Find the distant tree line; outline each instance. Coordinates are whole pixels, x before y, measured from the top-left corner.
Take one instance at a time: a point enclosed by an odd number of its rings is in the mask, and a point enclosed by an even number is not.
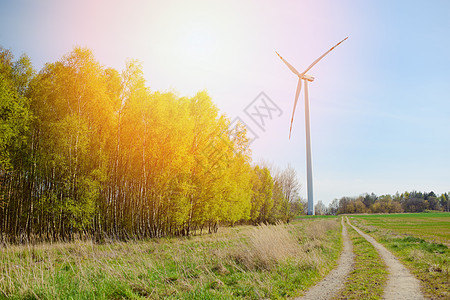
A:
[[[373,193],[361,195],[357,197],[343,197],[339,199],[334,199],[327,208],[320,200],[315,206],[316,214],[329,214],[334,215],[338,214],[369,213],[387,213],[418,212],[423,212],[429,210],[450,212],[449,193],[444,193],[438,196],[433,192],[421,192],[413,191],[411,192],[405,192],[401,194],[397,193],[394,195],[384,195],[378,196]]]
[[[46,64],[38,73],[34,71],[29,58],[25,55],[16,60],[10,51],[0,47],[0,242],[17,243],[33,241],[66,241],[78,237],[86,237],[101,241],[105,239],[124,239],[184,235],[205,231],[215,232],[220,224],[252,223],[288,221],[303,209],[298,193],[300,187],[292,167],[272,175],[268,168],[252,164],[245,127],[240,126],[229,128],[230,120],[219,112],[206,92],[200,92],[191,98],[151,91],[145,82],[141,65],[136,61],[129,61],[122,72],[101,66],[88,49],[76,48],[58,61]]]

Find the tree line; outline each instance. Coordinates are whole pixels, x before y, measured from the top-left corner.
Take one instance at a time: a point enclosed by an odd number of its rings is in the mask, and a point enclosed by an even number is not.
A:
[[[253,223],[287,221],[303,209],[298,193],[300,187],[293,169],[289,167],[275,174],[266,167],[253,164],[245,127],[239,125],[229,129],[230,120],[217,109],[207,92],[202,91],[191,97],[179,97],[170,92],[163,93],[151,90],[145,83],[141,63],[130,59],[122,72],[100,65],[90,49],[76,48],[56,62],[48,63],[38,72],[33,69],[30,59],[24,54],[16,61],[10,50],[0,48],[0,242],[14,243],[42,241],[66,241],[78,237],[102,241],[106,239],[128,239],[190,234],[204,231],[215,232],[220,224]]]
[[[444,193],[438,196],[433,192],[423,192],[413,191],[399,194],[398,192],[394,195],[384,195],[378,196],[374,193],[361,195],[357,197],[343,197],[339,199],[334,199],[327,208],[320,200],[315,206],[316,214],[329,214],[333,215],[340,214],[367,213],[397,213],[408,212],[412,213],[417,212],[422,212],[430,210],[450,212],[449,193]]]

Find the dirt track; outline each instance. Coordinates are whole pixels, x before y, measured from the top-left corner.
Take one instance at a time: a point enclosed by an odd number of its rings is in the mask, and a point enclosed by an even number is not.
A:
[[[347,229],[342,218],[341,221],[343,228],[342,233],[343,245],[344,247],[338,262],[338,266],[334,269],[321,281],[316,285],[309,290],[307,292],[304,296],[296,299],[308,299],[315,300],[330,299],[337,294],[337,292],[343,288],[347,277],[351,271],[353,267],[354,257],[352,244],[350,239],[348,236]]]
[[[376,248],[381,257],[385,262],[389,274],[383,295],[383,299],[391,300],[406,299],[425,299],[420,290],[420,283],[399,261],[395,256],[373,238],[352,225],[346,216],[347,223]],[[348,275],[352,271],[354,260],[354,255],[352,249],[352,244],[347,232],[346,226],[341,218],[341,221],[343,226],[342,235],[344,247],[338,262],[338,266],[327,275],[324,279],[307,291],[305,295],[296,299],[312,299],[316,300],[327,299],[331,299],[337,295],[344,286]]]
[[[375,247],[378,252],[387,265],[387,270],[389,273],[383,296],[383,299],[393,300],[402,299],[425,299],[420,290],[420,285],[419,280],[414,277],[398,260],[395,256],[373,238],[352,225],[347,218],[347,223],[351,226],[362,236]]]

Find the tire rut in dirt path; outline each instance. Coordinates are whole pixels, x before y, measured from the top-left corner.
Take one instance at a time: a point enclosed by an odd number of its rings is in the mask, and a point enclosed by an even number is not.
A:
[[[340,290],[345,286],[346,279],[353,268],[354,257],[352,243],[348,235],[346,226],[341,218],[342,228],[343,249],[338,262],[338,266],[334,269],[323,279],[319,283],[308,290],[304,296],[295,299],[308,299],[315,300],[330,299],[337,295]]]
[[[415,278],[401,262],[389,251],[372,237],[364,233],[356,227],[352,225],[346,216],[347,223],[376,248],[381,257],[385,262],[389,274],[386,285],[384,290],[383,299],[393,300],[402,299],[425,299],[420,290],[420,285],[419,280]]]

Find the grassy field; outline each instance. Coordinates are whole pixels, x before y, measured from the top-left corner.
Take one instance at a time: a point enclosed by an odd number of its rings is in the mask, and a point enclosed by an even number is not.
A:
[[[351,227],[347,225],[348,232],[353,244],[353,251],[355,255],[354,268],[348,278],[344,290],[334,299],[381,299],[383,292],[384,285],[387,279],[387,274],[386,267],[373,245],[360,235]]]
[[[431,242],[436,242],[450,245],[450,212],[435,212],[433,213],[417,213],[395,214],[365,215],[358,215],[358,218],[364,220],[364,224],[368,226],[374,226],[378,228],[387,229],[399,234],[404,234],[411,235],[422,238]]]
[[[341,249],[340,226],[337,218],[331,219],[303,220],[286,225],[252,227],[248,226],[220,229],[218,234],[180,238],[168,238],[126,243],[121,242],[98,245],[82,241],[66,244],[61,244],[30,246],[11,246],[0,249],[0,298],[21,299],[162,299],[198,298],[205,299],[231,299],[236,298],[255,299],[268,298],[275,299],[295,296],[314,284],[334,267]]]
[[[450,294],[449,290],[450,282],[450,250],[448,246],[450,243],[450,213],[420,213],[416,214],[369,215],[350,216],[350,218],[362,229],[371,235],[383,244],[399,258],[421,281],[422,289],[427,296],[434,299],[450,299]]]

